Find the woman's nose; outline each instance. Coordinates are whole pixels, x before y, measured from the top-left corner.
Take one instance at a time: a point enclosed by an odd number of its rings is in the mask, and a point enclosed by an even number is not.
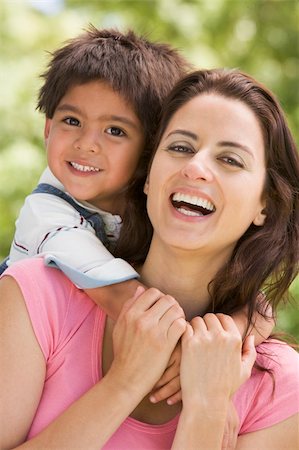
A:
[[[211,164],[206,158],[198,154],[189,159],[182,169],[183,176],[189,179],[194,180],[204,180],[208,182],[212,181],[214,177],[212,169]]]
[[[100,141],[98,133],[98,131],[88,130],[84,130],[77,139],[75,143],[75,148],[78,150],[87,151],[85,152],[95,153],[99,151],[101,146],[100,145]]]

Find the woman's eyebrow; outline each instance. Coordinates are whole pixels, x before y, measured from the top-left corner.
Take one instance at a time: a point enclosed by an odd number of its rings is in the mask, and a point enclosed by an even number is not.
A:
[[[222,141],[218,143],[218,146],[225,147],[231,147],[240,149],[244,151],[250,155],[252,157],[254,157],[252,150],[247,146],[243,144],[237,142],[231,141]]]
[[[177,129],[172,131],[166,136],[167,138],[172,135],[177,134],[179,134],[193,139],[194,140],[198,140],[198,135],[190,131],[182,129]]]

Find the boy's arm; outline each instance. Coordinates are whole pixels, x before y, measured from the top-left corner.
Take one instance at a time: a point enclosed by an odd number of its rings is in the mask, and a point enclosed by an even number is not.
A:
[[[127,262],[112,255],[97,237],[91,225],[68,203],[55,195],[41,193],[28,196],[17,220],[15,237],[10,256],[10,261],[13,262],[26,257],[32,257],[37,255],[44,256],[46,264],[60,269],[79,287],[83,289],[90,289],[129,280],[138,277],[137,273]]]
[[[85,291],[89,297],[105,311],[108,316],[115,320],[117,319],[120,312],[124,304],[129,298],[133,297],[135,293],[138,286],[146,287],[136,279],[132,279],[123,282],[101,287],[93,289],[85,289]]]

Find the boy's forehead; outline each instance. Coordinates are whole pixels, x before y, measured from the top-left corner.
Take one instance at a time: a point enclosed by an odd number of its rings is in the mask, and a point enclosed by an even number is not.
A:
[[[138,128],[140,131],[141,121],[132,103],[120,92],[110,86],[107,82],[100,80],[93,80],[83,83],[75,83],[70,85],[56,107],[56,112],[71,112],[86,115],[98,114],[102,119],[110,119],[121,122],[134,128]]]

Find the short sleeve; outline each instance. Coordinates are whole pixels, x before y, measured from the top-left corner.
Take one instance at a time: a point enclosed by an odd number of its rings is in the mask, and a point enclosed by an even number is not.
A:
[[[56,269],[45,267],[43,258],[37,257],[35,258],[23,260],[13,264],[6,270],[3,276],[8,275],[13,277],[17,282],[23,295],[35,335],[44,355],[46,362],[50,360],[52,355],[59,350],[59,346],[65,344],[66,340],[71,338],[73,323],[78,324],[78,315],[80,315],[79,320],[79,324],[86,316],[94,305],[83,292],[77,289],[66,277],[62,272]],[[77,307],[79,301],[80,308]]]
[[[299,356],[297,352],[285,343],[274,340],[269,341],[258,346],[258,353],[257,362],[268,370],[263,372],[257,369],[254,369],[251,377],[237,392],[234,397],[234,402],[240,418],[240,429],[239,434],[243,434],[272,426],[286,419],[299,411]]]

